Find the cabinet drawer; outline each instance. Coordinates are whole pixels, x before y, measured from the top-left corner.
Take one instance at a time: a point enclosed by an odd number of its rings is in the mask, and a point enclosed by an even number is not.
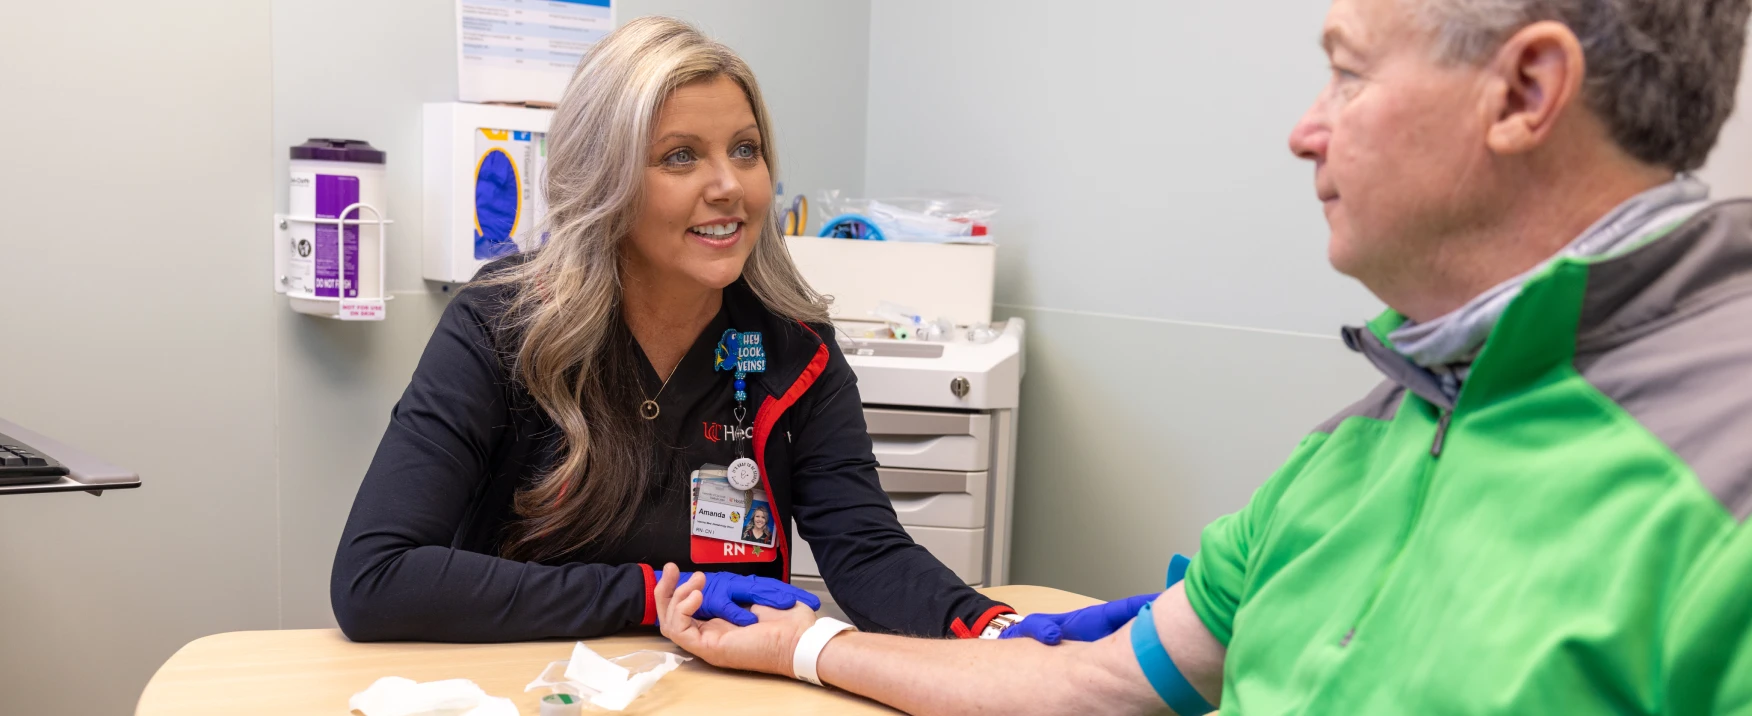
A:
[[[882,486],[887,493],[902,525],[907,526],[978,528],[986,526],[988,472],[952,472],[878,468]]]
[[[979,414],[905,410],[884,408],[865,408],[864,413],[878,463],[886,467],[938,470],[980,471],[989,469],[990,415]]]
[[[907,526],[902,525],[917,544],[923,547],[968,584],[979,584],[984,582],[985,548],[985,530]],[[792,532],[792,573],[797,577],[820,577],[820,571],[806,542],[799,539]]]

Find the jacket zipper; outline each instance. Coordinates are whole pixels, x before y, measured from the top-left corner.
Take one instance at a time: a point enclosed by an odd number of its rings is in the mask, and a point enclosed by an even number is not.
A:
[[[1439,458],[1443,451],[1446,435],[1452,418],[1453,410],[1441,409],[1440,415],[1430,453],[1432,458]]]
[[[1422,483],[1412,519],[1406,529],[1398,550],[1388,565],[1379,576],[1369,597],[1360,613],[1339,643],[1340,648],[1348,647],[1355,635],[1359,626],[1372,612],[1387,581],[1395,571],[1409,543],[1421,522],[1422,513],[1430,492],[1436,466],[1444,448],[1446,436],[1453,414],[1452,410],[1439,408],[1440,414],[1429,453],[1431,459],[1426,463]]]

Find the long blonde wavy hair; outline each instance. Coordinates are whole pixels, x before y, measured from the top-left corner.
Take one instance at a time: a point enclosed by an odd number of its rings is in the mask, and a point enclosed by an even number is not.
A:
[[[501,335],[514,337],[505,348],[514,376],[559,430],[559,445],[550,468],[515,496],[516,522],[500,550],[508,558],[539,561],[554,558],[627,533],[647,499],[665,486],[652,427],[635,413],[642,399],[637,361],[644,360],[622,318],[621,252],[642,206],[642,189],[652,131],[668,96],[682,85],[726,76],[742,87],[753,110],[769,175],[778,176],[770,120],[753,72],[737,54],[681,20],[643,16],[609,34],[581,60],[555,112],[547,137],[549,154],[545,187],[550,209],[544,224],[549,240],[524,261],[477,280],[476,284],[512,286]],[[777,206],[764,221],[741,277],[770,312],[787,321],[827,322],[827,301],[802,279],[779,236]]]

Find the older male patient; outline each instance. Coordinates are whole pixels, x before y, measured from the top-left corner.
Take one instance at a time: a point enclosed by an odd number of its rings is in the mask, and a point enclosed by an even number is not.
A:
[[[1332,79],[1290,135],[1292,151],[1315,165],[1315,188],[1330,226],[1329,259],[1392,308],[1343,338],[1388,377],[1377,389],[1311,432],[1242,510],[1211,523],[1183,581],[1161,594],[1009,626],[1041,640],[941,642],[848,632],[805,612],[764,610],[753,628],[691,620],[700,585],[666,580],[657,590],[666,635],[712,663],[818,680],[916,713],[1143,713],[1169,706],[1178,713],[1315,714],[1517,713],[1752,714],[1752,427],[1752,201],[1715,201],[1688,172],[1702,165],[1733,105],[1748,17],[1748,0],[1335,0],[1323,31]]]

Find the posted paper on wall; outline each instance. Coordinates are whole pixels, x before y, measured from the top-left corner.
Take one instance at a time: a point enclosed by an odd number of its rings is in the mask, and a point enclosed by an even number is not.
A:
[[[614,29],[612,0],[456,0],[459,99],[463,101],[557,104],[569,79],[584,53]]]

